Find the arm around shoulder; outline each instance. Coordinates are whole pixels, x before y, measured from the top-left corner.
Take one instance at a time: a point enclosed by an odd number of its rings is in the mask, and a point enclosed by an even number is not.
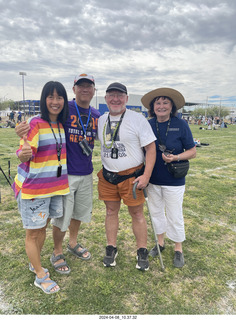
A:
[[[15,127],[15,131],[17,135],[21,138],[23,138],[24,134],[25,135],[27,136],[29,129],[30,131],[30,125],[26,122],[28,121],[24,121],[22,122],[17,126]]]

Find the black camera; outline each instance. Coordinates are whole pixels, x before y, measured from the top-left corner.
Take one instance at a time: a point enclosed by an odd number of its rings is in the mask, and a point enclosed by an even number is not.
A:
[[[87,155],[85,156],[89,156],[91,155],[93,150],[92,149],[89,145],[87,140],[85,139],[84,139],[80,142],[79,143],[80,147],[82,148],[83,154]]]
[[[118,149],[116,148],[112,148],[111,151],[111,158],[114,159],[118,159]]]

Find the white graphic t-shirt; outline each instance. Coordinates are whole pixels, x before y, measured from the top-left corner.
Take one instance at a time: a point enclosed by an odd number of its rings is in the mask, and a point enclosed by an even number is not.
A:
[[[110,126],[108,120],[108,114],[105,114],[100,117],[98,123],[98,137],[101,143],[101,157],[103,166],[108,170],[113,172],[117,172],[129,169],[137,166],[144,162],[144,155],[143,148],[152,142],[156,140],[156,138],[150,125],[147,120],[142,114],[132,110],[126,109],[124,116],[118,129],[117,134],[113,135],[121,118],[121,115],[115,116],[110,116]],[[111,156],[113,151],[113,155],[115,150],[117,154],[117,158]],[[115,142],[114,140],[115,135]]]

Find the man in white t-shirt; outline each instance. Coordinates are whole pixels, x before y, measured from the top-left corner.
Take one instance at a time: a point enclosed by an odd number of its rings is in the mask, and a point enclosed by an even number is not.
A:
[[[101,143],[101,156],[103,168],[98,174],[99,181],[98,183],[99,199],[104,201],[106,208],[106,215],[105,224],[107,241],[106,254],[103,261],[104,266],[111,267],[116,265],[116,258],[118,253],[116,245],[119,221],[118,216],[122,199],[127,206],[132,219],[132,228],[136,239],[137,251],[137,263],[136,268],[140,270],[149,270],[147,243],[147,226],[143,211],[143,204],[145,200],[142,189],[146,187],[150,178],[156,158],[155,136],[146,118],[141,114],[125,108],[128,100],[127,89],[123,84],[115,82],[109,85],[106,91],[105,99],[109,110],[109,114],[105,114],[99,118],[98,125],[98,137]],[[136,199],[133,198],[133,186],[137,181]]]

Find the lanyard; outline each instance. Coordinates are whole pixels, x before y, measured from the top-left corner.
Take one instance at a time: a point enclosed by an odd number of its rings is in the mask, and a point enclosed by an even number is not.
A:
[[[59,164],[60,166],[60,160],[62,145],[62,139],[60,131],[59,123],[57,122],[59,134],[60,140],[60,146],[57,140],[56,136],[53,129],[51,125],[51,122],[49,122],[50,127],[53,134],[56,142],[56,146],[57,154]]]
[[[111,145],[109,147],[106,143],[105,134],[106,127],[106,123],[105,123],[103,131],[103,138],[105,147],[108,149],[112,148],[114,142],[116,138],[122,121],[125,113],[125,111],[124,111],[121,116],[119,121],[116,125],[115,129],[111,135],[112,141]],[[108,114],[108,117],[106,122],[108,122],[108,125],[111,133],[111,125],[110,118],[110,114]]]
[[[82,121],[81,116],[76,102],[74,99],[74,102],[79,118],[84,134],[85,139],[86,137],[86,133],[90,118],[91,112],[91,108],[89,105],[89,113],[86,125],[86,128],[84,128],[84,125]]]
[[[162,140],[161,139],[158,125],[158,121],[156,121],[156,125],[158,138],[160,143],[158,144],[161,145],[163,146]],[[171,117],[168,122],[166,133],[165,137],[166,135],[166,138],[169,130],[171,119]]]

